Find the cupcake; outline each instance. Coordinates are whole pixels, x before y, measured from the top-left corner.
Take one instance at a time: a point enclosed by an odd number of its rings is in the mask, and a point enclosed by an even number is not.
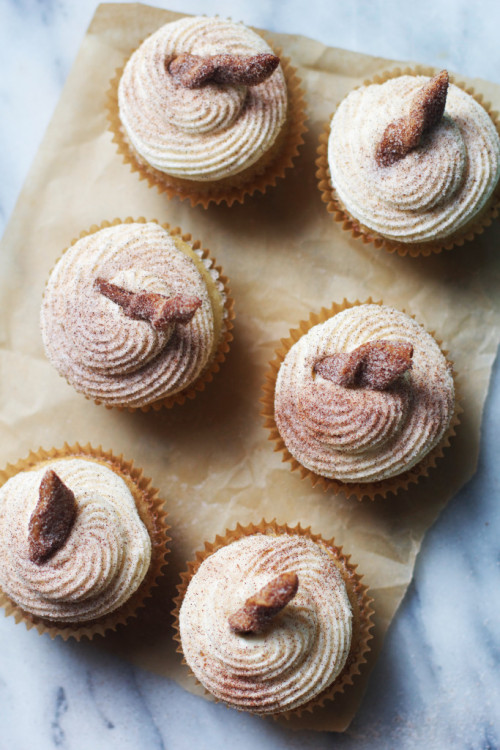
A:
[[[404,75],[398,70],[351,92],[341,103],[333,116],[328,134],[321,143],[318,159],[320,187],[329,211],[355,235],[401,254],[427,254],[462,243],[491,222],[500,204],[498,184],[500,173],[500,142],[498,120],[481,103],[481,98],[450,82],[446,70],[432,78],[407,70]]]
[[[0,604],[19,621],[24,621],[29,628],[35,625],[39,631],[78,639],[104,633],[133,616],[149,595],[164,564],[167,542],[165,516],[158,493],[141,471],[120,457],[89,446],[66,446],[62,449],[46,451],[42,449],[0,473]]]
[[[192,205],[224,201],[230,205],[256,190],[264,191],[291,165],[305,129],[302,96],[295,73],[286,60],[281,60],[261,37],[240,23],[215,18],[186,17],[161,27],[141,44],[112,83],[108,105],[111,128],[125,161],[170,197],[174,195],[189,199]]]
[[[291,331],[268,376],[264,414],[273,439],[284,453],[284,460],[292,461],[292,469],[300,468],[303,476],[309,475],[313,481],[357,497],[381,495],[406,487],[427,471],[441,453],[456,421],[455,393],[452,368],[434,338],[409,316],[393,308],[377,304],[343,303],[300,325],[299,331]]]
[[[111,225],[86,233],[65,252],[51,273],[44,296],[41,314],[42,337],[48,358],[61,375],[78,391],[100,403],[132,409],[167,406],[192,398],[213,376],[229,347],[232,312],[232,303],[225,279],[208,254],[190,241],[190,236],[146,220],[121,222],[117,220]]]
[[[195,677],[215,698],[234,708],[259,714],[289,714],[309,710],[342,691],[366,660],[372,611],[366,588],[346,555],[331,541],[327,542],[299,526],[292,528],[262,521],[258,526],[238,527],[199,552],[182,577],[175,615],[181,652]]]

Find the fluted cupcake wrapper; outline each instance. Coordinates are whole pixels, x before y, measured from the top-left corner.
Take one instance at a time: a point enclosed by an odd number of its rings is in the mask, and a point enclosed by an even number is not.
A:
[[[274,404],[276,381],[279,370],[288,352],[296,342],[314,326],[325,321],[344,310],[362,304],[385,304],[370,297],[365,301],[348,302],[345,298],[342,303],[333,303],[331,308],[322,308],[319,313],[311,313],[309,320],[300,322],[298,328],[290,330],[290,337],[281,339],[281,347],[275,351],[276,358],[270,362],[270,367],[265,376],[266,380],[263,386],[264,395],[260,400],[263,405],[261,413],[264,418],[264,425],[270,432],[269,439],[275,443],[275,451],[283,453],[282,462],[290,462],[292,471],[299,471],[302,479],[308,477],[314,487],[319,484],[325,491],[332,490],[337,493],[343,493],[347,498],[368,499],[373,500],[378,496],[383,498],[392,493],[407,489],[411,484],[416,483],[423,477],[428,476],[429,470],[435,467],[437,462],[444,454],[444,449],[449,447],[451,438],[456,434],[455,429],[460,421],[459,415],[464,411],[461,406],[456,374],[453,373],[455,389],[455,410],[447,431],[437,446],[433,449],[417,464],[409,470],[390,478],[376,482],[360,483],[348,483],[322,476],[303,466],[288,450],[277,428],[274,413]],[[447,358],[448,352],[443,350],[441,341],[435,337],[434,332],[430,332],[440,347],[443,354]]]
[[[401,256],[427,256],[459,246],[481,234],[500,214],[500,180],[485,206],[464,226],[455,233],[434,242],[406,243],[388,239],[362,224],[347,211],[332,185],[328,161],[328,143],[331,123],[335,110],[320,136],[316,159],[318,186],[327,209],[337,223],[355,239],[360,239],[366,244],[370,244]],[[434,68],[422,66],[396,68],[364,81],[362,85],[381,84],[393,78],[405,75],[416,75],[434,76],[438,72]],[[491,103],[485,102],[482,95],[476,93],[474,89],[450,75],[449,80],[475,99],[487,112],[500,136],[500,119],[498,113],[492,109]]]
[[[235,529],[226,529],[224,536],[217,535],[214,542],[205,542],[204,549],[196,552],[195,559],[187,563],[187,571],[181,574],[181,582],[177,587],[178,594],[174,601],[176,607],[173,611],[175,635],[174,640],[178,643],[177,652],[183,655],[179,624],[179,612],[190,581],[204,560],[221,548],[243,537],[258,534],[277,536],[285,534],[305,536],[317,543],[330,555],[342,576],[353,612],[353,628],[351,648],[344,669],[333,683],[314,698],[293,710],[272,714],[256,714],[260,716],[271,716],[275,718],[289,718],[313,711],[316,707],[320,707],[353,684],[353,680],[367,660],[367,655],[370,650],[369,642],[373,637],[373,600],[368,594],[368,587],[362,583],[362,576],[357,571],[357,565],[350,563],[350,555],[345,554],[342,548],[336,545],[334,539],[326,540],[320,535],[312,532],[310,527],[304,528],[299,524],[294,527],[277,523],[276,518],[269,522],[263,519],[257,524],[250,524],[246,526],[237,525]],[[193,679],[200,684],[184,658],[183,662],[188,668]],[[209,691],[205,689],[206,694],[211,695]]]
[[[275,54],[279,56],[287,86],[288,97],[287,120],[273,146],[252,166],[236,175],[204,184],[197,181],[177,178],[166,174],[156,169],[144,161],[129,142],[120,120],[118,102],[118,87],[125,65],[117,69],[107,94],[107,117],[114,142],[124,163],[129,165],[132,172],[138,172],[141,180],[146,179],[150,187],[157,187],[159,193],[165,192],[170,199],[177,195],[181,200],[189,200],[192,207],[200,205],[206,209],[210,203],[225,203],[229,206],[236,202],[243,203],[244,199],[256,192],[265,193],[268,187],[275,186],[278,179],[284,177],[286,170],[292,167],[300,146],[304,141],[303,136],[307,129],[305,124],[306,118],[304,95],[296,70],[291,64],[289,59],[281,57],[281,49],[275,49]]]
[[[180,391],[173,394],[139,407],[135,407],[127,405],[110,405],[99,399],[93,399],[97,405],[104,404],[109,409],[127,410],[131,413],[137,411],[147,412],[151,410],[158,411],[163,408],[171,408],[177,404],[182,405],[188,400],[194,399],[197,394],[205,389],[206,385],[213,380],[214,375],[218,372],[230,348],[230,343],[233,339],[234,300],[231,295],[228,278],[207,249],[202,248],[200,240],[193,240],[191,234],[182,232],[180,227],[172,227],[167,223],[160,223],[155,219],[137,218],[128,217],[124,220],[117,218],[111,221],[104,220],[100,225],[93,225],[87,230],[83,230],[78,237],[72,240],[70,247],[84,237],[97,232],[107,227],[131,223],[156,223],[168,231],[173,238],[179,242],[178,249],[182,251],[181,242],[189,247],[207,269],[204,275],[207,286],[211,285],[215,287],[223,299],[223,305],[222,326],[217,347],[206,366],[194,382]],[[216,274],[216,280],[211,277],[211,272]],[[87,399],[92,398],[84,394]]]
[[[130,598],[116,610],[102,617],[81,623],[60,623],[35,616],[25,611],[0,590],[0,606],[4,608],[6,616],[13,615],[17,623],[24,622],[28,630],[35,628],[39,634],[48,633],[52,639],[59,635],[65,640],[72,638],[78,641],[83,638],[91,639],[96,635],[103,636],[137,615],[138,610],[143,607],[163,572],[170,538],[167,534],[169,527],[166,522],[167,515],[157,489],[152,486],[152,481],[144,475],[143,471],[121,455],[116,456],[110,451],[103,450],[101,446],[94,448],[89,444],[83,446],[77,443],[70,447],[66,442],[62,448],[40,449],[31,452],[27,457],[7,466],[4,470],[0,471],[0,486],[4,485],[10,478],[21,472],[36,469],[53,460],[69,458],[80,458],[97,462],[113,470],[124,480],[133,496],[139,515],[147,530],[151,540],[151,562],[145,577],[138,588]]]

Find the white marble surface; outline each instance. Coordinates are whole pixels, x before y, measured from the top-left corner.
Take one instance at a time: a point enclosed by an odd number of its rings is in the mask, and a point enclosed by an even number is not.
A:
[[[500,368],[496,366],[486,409],[478,474],[449,505],[425,539],[413,581],[392,626],[360,711],[347,734],[291,733],[269,722],[233,712],[185,693],[176,684],[137,669],[88,644],[53,642],[15,624],[12,618],[0,618],[0,750],[63,748],[69,750],[163,748],[183,750],[236,746],[241,750],[282,748],[437,749],[495,750],[500,747],[500,536],[498,447],[500,436]],[[331,45],[396,59],[411,59],[500,82],[500,3],[496,0],[403,0],[219,0],[167,0],[157,5],[180,11],[223,15],[271,30],[305,34]],[[86,27],[96,7],[96,0],[0,0],[0,227],[2,232],[51,116]]]

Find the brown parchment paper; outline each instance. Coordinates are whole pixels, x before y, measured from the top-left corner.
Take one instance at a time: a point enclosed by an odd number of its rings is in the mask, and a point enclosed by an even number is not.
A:
[[[376,627],[370,661],[353,687],[325,707],[287,726],[340,731],[347,727],[358,706],[385,633],[411,579],[414,562],[424,534],[448,499],[472,476],[476,466],[481,415],[500,332],[499,270],[500,226],[498,222],[472,243],[431,258],[402,258],[351,239],[328,215],[316,185],[314,164],[319,133],[336,103],[355,85],[393,65],[388,61],[328,48],[307,38],[273,34],[273,38],[297,67],[305,87],[310,117],[309,132],[295,167],[276,187],[242,205],[196,208],[158,194],[123,165],[107,130],[105,99],[110,78],[139,41],[162,24],[180,15],[141,5],[100,5],[92,22],[4,236],[1,255],[0,382],[0,441],[2,462],[13,461],[35,448],[90,441],[123,454],[142,467],[166,500],[172,539],[172,553],[161,590],[137,622],[101,642],[142,667],[173,678],[192,692],[199,692],[175,653],[169,616],[178,575],[197,549],[227,527],[274,518],[294,526],[298,522],[344,546],[358,563],[375,599]],[[292,326],[333,301],[371,297],[411,312],[445,343],[460,375],[464,412],[456,439],[429,479],[391,499],[372,502],[349,501],[298,479],[274,452],[259,414],[262,381],[275,347]],[[44,356],[38,323],[41,298],[49,270],[71,240],[96,222],[141,215],[180,226],[208,247],[229,276],[236,303],[235,337],[226,362],[207,389],[182,407],[144,414],[105,410],[80,396],[57,375]],[[500,86],[472,80],[475,89],[500,106]]]

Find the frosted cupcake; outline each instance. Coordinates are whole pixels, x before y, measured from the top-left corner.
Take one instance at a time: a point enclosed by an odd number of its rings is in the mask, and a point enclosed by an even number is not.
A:
[[[380,82],[365,85],[351,92],[340,104],[332,119],[329,131],[320,148],[319,168],[320,188],[331,212],[355,235],[404,254],[428,253],[462,243],[496,216],[500,197],[496,194],[500,172],[500,140],[497,123],[476,97],[449,81],[446,70],[432,78],[417,74],[399,75],[383,75]]]
[[[302,97],[294,72],[285,60],[279,58],[262,38],[242,24],[217,18],[187,17],[163,26],[145,40],[132,55],[112,86],[109,103],[111,128],[126,160],[171,197],[176,194],[206,207],[210,201],[231,203],[256,189],[263,190],[289,167],[300,143],[304,119]]]
[[[199,250],[199,243],[191,244],[188,238],[152,222],[114,223],[84,236],[65,252],[52,271],[44,296],[41,314],[41,326],[44,345],[49,360],[75,389],[100,403],[133,409],[166,406],[191,398],[210,380],[224,358],[231,335],[232,304],[224,278],[206,251]]]
[[[231,707],[259,714],[286,714],[319,705],[345,688],[364,661],[368,646],[371,612],[370,601],[358,575],[341,549],[300,527],[292,528],[262,521],[259,525],[229,531],[213,545],[208,543],[183,577],[176,613],[181,650],[190,669],[208,692]]]
[[[19,621],[64,637],[92,637],[126,621],[144,602],[161,571],[166,551],[166,526],[162,504],[147,478],[129,462],[98,449],[76,445],[59,450],[40,451],[0,473],[0,603]]]
[[[271,437],[292,463],[292,468],[300,468],[302,475],[357,497],[383,495],[406,486],[427,471],[441,453],[456,417],[454,381],[449,363],[434,338],[415,321],[403,312],[379,304],[358,304],[351,306],[347,304],[323,311],[321,323],[312,315],[310,323],[301,323],[300,338],[294,332],[273,364],[266,390],[265,406],[266,424],[272,431]]]

